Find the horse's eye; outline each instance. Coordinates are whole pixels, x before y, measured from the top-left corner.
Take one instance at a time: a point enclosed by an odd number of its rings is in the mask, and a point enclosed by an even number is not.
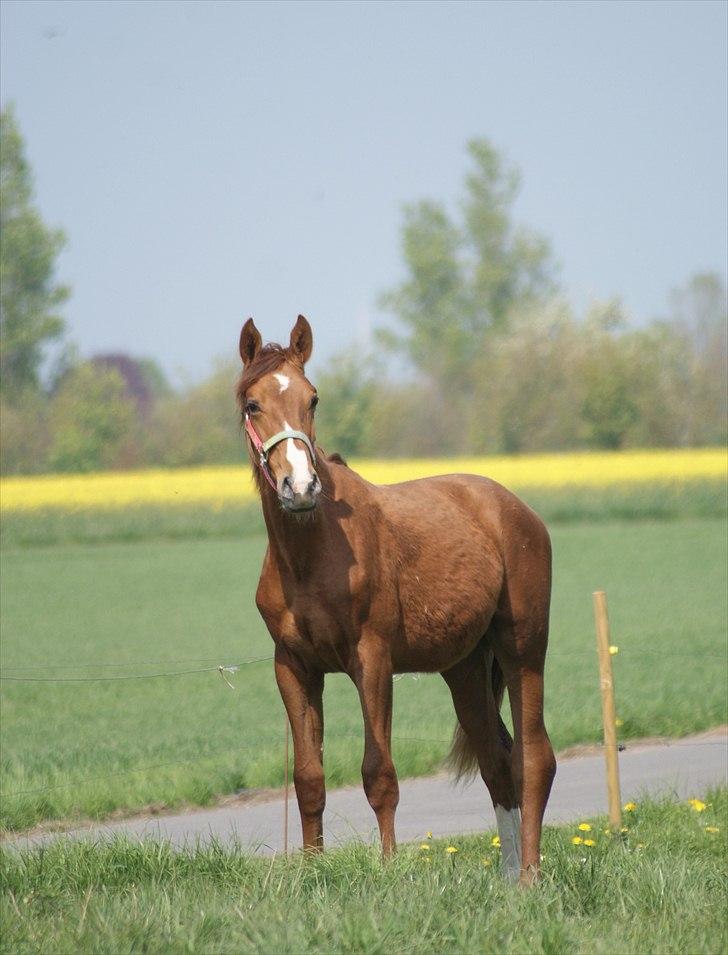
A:
[[[245,410],[247,414],[253,414],[260,411],[260,407],[258,403],[252,400],[248,400],[245,406]]]
[[[310,410],[313,411],[315,410],[318,404],[319,400],[318,396],[314,395],[311,400],[310,405]]]

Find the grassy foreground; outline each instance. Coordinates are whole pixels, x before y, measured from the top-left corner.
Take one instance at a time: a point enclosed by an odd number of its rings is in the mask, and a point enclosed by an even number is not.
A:
[[[214,667],[269,656],[273,646],[252,602],[266,540],[257,536],[243,541],[214,540],[15,549],[2,553],[3,667],[0,732],[3,784],[2,827],[22,830],[42,820],[73,820],[154,806],[203,805],[239,789],[281,785],[283,778],[283,711],[269,661],[254,663],[227,677],[231,691]],[[621,738],[685,734],[726,722],[725,624],[726,521],[583,525],[553,528],[555,564],[551,646],[547,672],[546,720],[556,748],[601,740],[601,720],[591,592],[600,588],[608,592],[613,642],[621,648],[614,661]],[[455,717],[447,689],[438,675],[395,682],[394,757],[402,778],[437,770],[449,744]],[[363,741],[361,716],[355,689],[345,676],[331,676],[326,681],[326,771],[329,786],[359,781]]]
[[[573,826],[547,829],[543,845],[543,883],[527,893],[507,885],[500,879],[498,850],[491,845],[492,834],[452,840],[457,852],[447,852],[447,841],[402,847],[395,860],[383,865],[377,849],[359,845],[312,859],[301,855],[267,861],[220,847],[180,853],[160,844],[119,842],[109,845],[57,843],[32,854],[6,852],[3,860],[0,951],[10,953],[242,952],[261,953],[544,953],[718,953],[726,951],[726,828],[728,804],[725,789],[705,796],[706,810],[698,813],[686,803],[654,802],[638,806],[622,836],[606,836],[603,819],[592,820],[589,833]]]

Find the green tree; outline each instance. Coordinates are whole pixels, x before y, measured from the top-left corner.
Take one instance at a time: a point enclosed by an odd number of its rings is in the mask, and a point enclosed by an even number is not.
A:
[[[5,401],[0,402],[0,432],[2,439],[0,446],[0,474],[17,474],[40,473],[47,471],[49,466],[48,455],[51,440],[50,427],[50,420],[47,397],[40,393],[29,393],[22,403],[10,404]]]
[[[64,330],[64,322],[57,310],[68,297],[70,290],[54,281],[55,261],[66,239],[60,230],[47,228],[33,202],[32,176],[25,154],[23,142],[12,107],[6,107],[0,114],[0,231],[2,235],[0,246],[0,388],[4,397],[15,403],[26,391],[37,391],[39,383],[38,374],[45,344],[59,338]]]
[[[442,203],[426,200],[405,206],[401,241],[408,276],[402,285],[382,296],[382,305],[395,314],[405,329],[402,335],[383,333],[383,341],[407,354],[415,366],[450,394],[457,390],[470,391],[476,370],[476,358],[491,333],[505,331],[514,312],[547,301],[555,291],[554,268],[547,240],[513,223],[513,206],[522,182],[519,171],[503,159],[489,141],[477,138],[467,145],[472,168],[466,179],[461,223],[453,222]]]
[[[689,369],[688,383],[681,396],[687,413],[684,424],[683,443],[693,445],[710,443],[725,444],[728,421],[728,306],[725,282],[717,273],[699,273],[691,277],[683,288],[675,290],[672,295],[672,314],[670,326],[683,341]]]
[[[630,430],[638,419],[638,410],[635,399],[636,381],[640,368],[631,360],[628,335],[619,335],[625,326],[625,319],[620,305],[617,300],[593,306],[587,318],[586,329],[590,347],[584,356],[577,372],[582,381],[584,392],[580,414],[587,425],[589,443],[600,448],[617,449],[625,445]]]
[[[51,413],[53,434],[50,452],[50,465],[53,470],[83,472],[115,467],[124,463],[126,445],[134,439],[135,411],[133,403],[127,396],[125,382],[117,369],[101,367],[90,361],[82,364],[66,375],[51,402]]]
[[[328,453],[337,452],[345,456],[366,454],[370,449],[372,418],[372,409],[377,397],[374,367],[370,359],[363,359],[356,348],[333,357],[326,368],[317,376],[316,381],[320,401],[316,414],[316,425],[317,439]]]
[[[586,337],[566,303],[555,298],[547,307],[532,308],[511,317],[508,330],[493,337],[487,350],[479,356],[478,379],[473,391],[473,398],[463,418],[468,449],[477,453],[513,453],[574,447],[584,443],[584,425],[576,410],[582,402],[580,382],[573,372],[582,352]]]
[[[147,454],[152,462],[172,466],[188,466],[207,463],[235,463],[247,460],[245,440],[241,432],[240,415],[235,403],[235,383],[239,375],[239,362],[219,362],[208,379],[186,389],[180,394],[170,393],[158,402],[148,428]]]

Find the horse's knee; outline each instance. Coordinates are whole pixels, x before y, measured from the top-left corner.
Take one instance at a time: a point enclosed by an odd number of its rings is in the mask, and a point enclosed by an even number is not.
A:
[[[362,778],[364,790],[370,805],[375,813],[385,809],[395,809],[399,800],[399,787],[395,768],[391,759],[373,758],[365,757],[362,767]]]
[[[294,783],[298,802],[301,813],[307,817],[316,817],[321,815],[324,810],[326,798],[324,773],[322,767],[312,768],[308,767],[304,769],[298,769],[294,771]]]

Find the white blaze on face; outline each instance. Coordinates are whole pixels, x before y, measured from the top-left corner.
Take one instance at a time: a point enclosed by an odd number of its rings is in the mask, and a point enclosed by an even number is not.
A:
[[[282,373],[274,373],[274,376],[278,382],[280,387],[279,393],[283,393],[289,386],[290,382],[290,378]]]
[[[501,844],[502,866],[504,876],[511,881],[517,881],[520,875],[521,863],[521,822],[520,811],[518,807],[508,810],[498,804],[495,809],[498,830]]]
[[[296,445],[294,439],[288,438],[286,441],[286,458],[290,465],[291,469],[291,480],[294,493],[304,493],[308,488],[313,479],[313,475],[310,468],[309,459],[307,452]],[[284,421],[283,430],[292,430],[287,421]]]

